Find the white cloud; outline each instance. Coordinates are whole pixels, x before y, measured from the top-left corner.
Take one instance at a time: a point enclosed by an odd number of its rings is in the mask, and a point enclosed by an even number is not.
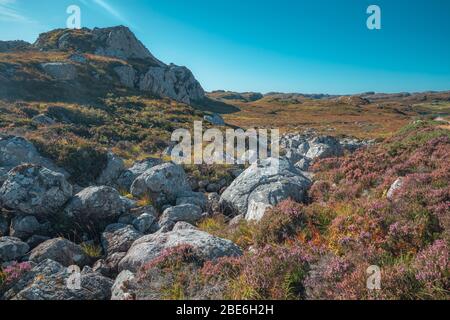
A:
[[[17,10],[15,6],[16,4],[16,0],[0,0],[0,21],[13,22],[32,22],[29,18],[22,14]]]

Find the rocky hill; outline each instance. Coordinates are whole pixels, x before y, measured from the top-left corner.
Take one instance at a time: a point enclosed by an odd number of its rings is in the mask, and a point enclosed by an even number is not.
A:
[[[193,104],[204,99],[204,91],[189,69],[172,64],[168,65],[156,59],[128,28],[121,26],[117,27],[74,30],[60,29],[41,34],[33,46],[22,42],[1,42],[0,47],[0,97],[6,99],[49,100],[53,99],[78,100],[95,100],[110,93],[126,91],[148,93],[158,97],[167,97],[179,102]]]

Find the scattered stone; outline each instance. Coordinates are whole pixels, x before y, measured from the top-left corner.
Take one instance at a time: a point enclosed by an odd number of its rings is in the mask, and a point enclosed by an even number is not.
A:
[[[126,253],[127,252],[118,252],[112,254],[108,256],[104,259],[99,260],[94,264],[93,269],[95,272],[98,272],[104,276],[110,278],[115,278],[118,274],[119,273],[118,269],[118,265],[121,260],[125,257]]]
[[[51,118],[43,114],[39,114],[41,115],[34,116],[32,119],[32,122],[34,125],[41,126],[53,125],[57,122]]]
[[[156,232],[159,227],[157,222],[158,222],[156,215],[149,213],[143,213],[143,214],[136,218],[132,221],[132,224],[137,231],[143,234],[147,234]]]
[[[80,272],[80,287],[76,288],[76,281],[71,282],[74,278],[70,278],[72,271],[55,261],[49,260],[44,260],[27,273],[9,290],[4,295],[7,300],[63,300],[109,300],[111,296],[111,289],[113,281],[86,267]]]
[[[160,159],[152,158],[148,158],[141,161],[136,162],[132,167],[124,171],[118,179],[117,183],[120,188],[124,190],[130,190],[130,188],[135,179],[141,175],[148,170],[163,163]]]

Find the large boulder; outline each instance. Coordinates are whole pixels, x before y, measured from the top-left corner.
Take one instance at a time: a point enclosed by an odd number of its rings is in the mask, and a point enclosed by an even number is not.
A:
[[[33,268],[23,276],[4,295],[7,300],[47,300],[51,301],[56,300],[109,300],[111,296],[111,290],[113,281],[92,270],[91,268],[85,267],[78,275],[73,273],[73,269],[69,269],[65,267],[57,262],[50,260],[44,260]],[[76,279],[79,275],[79,287],[77,287]]]
[[[67,181],[63,174],[52,171],[39,165],[23,165],[15,168],[8,173],[8,177],[0,189],[0,203],[9,208],[31,215],[37,215],[48,216],[58,213],[60,209],[72,195],[73,190],[71,185]]]
[[[119,263],[119,270],[128,270],[134,272],[138,270],[143,265],[158,257],[166,250],[172,248],[182,245],[187,245],[192,246],[205,260],[214,260],[226,256],[238,256],[242,254],[241,249],[231,241],[219,238],[202,231],[194,229],[184,229],[163,233],[159,233],[145,236],[137,240],[132,246],[123,260]]]
[[[183,204],[177,206],[171,207],[165,210],[162,215],[159,222],[160,227],[165,228],[170,228],[174,226],[178,222],[187,222],[191,224],[196,224],[202,217],[202,212],[203,212],[201,208],[195,205],[191,204]]]
[[[96,181],[98,185],[111,186],[115,186],[118,178],[126,168],[122,159],[111,152],[108,152],[107,157],[107,163],[106,167],[99,176]]]
[[[254,216],[253,212],[249,212],[249,207],[250,203],[259,203],[270,206],[275,205],[284,200],[290,198],[296,201],[301,202],[306,200],[306,194],[311,185],[311,181],[307,178],[299,171],[287,160],[283,158],[279,159],[269,158],[255,163],[242,173],[225,191],[222,195],[220,201],[220,205],[226,214],[233,216],[242,214],[245,215]],[[250,209],[256,209],[260,210],[260,206],[251,206]]]
[[[112,222],[118,218],[128,210],[126,203],[117,190],[111,187],[102,186],[100,187],[88,187],[80,192],[71,199],[64,211],[65,215],[78,221],[87,223],[92,222],[98,222],[104,224],[110,221]]]
[[[132,167],[122,172],[122,173],[117,181],[117,185],[124,190],[130,190],[130,188],[135,179],[141,175],[148,170],[158,165],[162,164],[162,160],[155,158],[148,158],[141,161],[136,162]]]
[[[34,262],[39,263],[48,259],[58,262],[64,266],[68,267],[72,265],[77,265],[81,267],[89,264],[90,259],[79,245],[75,244],[70,241],[66,239],[60,238],[56,238],[44,242],[39,245],[30,252],[29,260]]]
[[[25,243],[20,240],[20,239],[12,237],[0,237],[0,262],[5,262],[17,260],[24,256],[29,250],[29,246]]]
[[[186,192],[191,191],[191,188],[184,170],[181,166],[171,163],[167,163],[154,167],[148,170],[136,179],[131,186],[131,193],[136,197],[141,197],[146,195],[151,197],[154,204],[161,207],[166,204],[174,203],[179,196]]]
[[[42,69],[50,76],[56,80],[61,81],[67,81],[74,80],[77,76],[77,72],[76,68],[72,63],[60,62],[53,62],[49,63],[45,63],[41,64]]]
[[[110,255],[114,253],[122,252],[126,252],[136,240],[144,235],[139,232],[133,227],[129,225],[119,224],[113,224],[108,226],[102,234],[101,239],[102,245],[104,250],[106,254]]]
[[[198,81],[194,77],[191,71],[185,67],[181,67],[172,64],[167,66],[150,67],[145,75],[142,76],[139,83],[140,90],[145,91],[149,91],[162,97],[167,97],[183,103],[190,104],[193,102],[201,100],[205,97],[204,91]]]
[[[2,176],[4,176],[13,168],[23,164],[34,164],[39,165],[60,173],[64,174],[66,178],[70,176],[65,170],[58,167],[50,160],[41,156],[33,144],[23,138],[15,136],[4,136],[0,135],[0,186],[1,184]],[[6,176],[2,179],[5,180]]]

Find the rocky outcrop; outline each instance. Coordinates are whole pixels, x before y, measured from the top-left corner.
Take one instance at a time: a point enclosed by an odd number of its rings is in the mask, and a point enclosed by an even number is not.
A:
[[[107,278],[87,267],[84,268],[79,275],[79,288],[76,279],[77,275],[73,275],[70,270],[57,262],[50,260],[45,260],[34,267],[26,274],[6,292],[5,298],[9,300],[104,300],[109,300],[111,296],[111,288],[113,284],[112,280]],[[71,280],[75,280],[71,286]],[[74,279],[70,278],[71,274]]]
[[[135,86],[136,76],[136,72],[133,67],[126,65],[122,66],[119,66],[114,68],[114,70],[119,77],[121,84],[129,88],[134,88]]]
[[[159,233],[142,237],[134,243],[123,260],[119,263],[119,270],[128,270],[134,272],[138,270],[143,265],[151,261],[159,256],[168,249],[183,245],[187,245],[192,246],[205,260],[214,260],[221,257],[228,256],[237,256],[242,254],[241,249],[233,243],[231,241],[215,237],[205,232],[194,229],[183,229],[165,233]]]
[[[181,67],[172,64],[168,66],[158,67],[150,67],[145,75],[142,76],[139,83],[140,90],[145,91],[149,91],[162,97],[168,97],[183,103],[190,104],[193,102],[198,101],[203,99],[205,95],[204,91],[198,81],[194,77],[191,71],[185,67]]]
[[[181,166],[171,163],[166,163],[155,167],[148,170],[136,179],[131,186],[131,193],[136,197],[141,197],[145,195],[150,196],[155,204],[160,207],[161,207],[167,204],[174,203],[179,196],[186,192],[191,191],[187,176],[184,170]]]
[[[97,55],[111,57],[123,60],[121,65],[117,65],[113,68],[114,76],[118,77],[121,84],[129,88],[136,88],[142,91],[147,91],[157,96],[166,97],[188,104],[201,100],[205,97],[205,92],[190,70],[185,67],[179,66],[173,64],[167,65],[155,58],[127,27],[120,26],[109,28],[96,28],[92,30],[85,28],[78,30],[56,30],[40,35],[34,46],[42,50],[74,51],[78,53],[89,53]],[[41,64],[44,71],[56,80],[73,80],[78,76],[72,58],[70,63],[56,62]]]
[[[220,201],[220,205],[228,215],[237,215],[241,214],[250,217],[261,216],[261,213],[255,213],[251,211],[255,209],[260,210],[260,207],[253,205],[249,207],[252,202],[259,203],[270,206],[275,205],[284,200],[290,198],[299,202],[305,201],[307,191],[311,185],[311,181],[300,173],[289,161],[283,158],[279,160],[273,158],[269,158],[258,162],[252,165],[233,182],[225,191],[222,195]]]
[[[32,250],[30,254],[29,260],[34,262],[39,263],[48,259],[55,261],[66,267],[73,265],[77,265],[81,267],[89,264],[90,260],[88,256],[84,252],[82,248],[78,245],[73,243],[68,240],[61,238],[56,238],[44,242]]]
[[[29,250],[28,244],[24,243],[20,239],[12,237],[0,237],[0,262],[5,262],[17,260],[24,256]]]
[[[60,62],[53,62],[51,63],[47,63],[41,64],[42,69],[43,67],[44,72],[56,80],[61,81],[67,81],[74,80],[77,76],[77,71],[74,65],[70,63]]]
[[[47,216],[56,214],[72,195],[72,186],[68,183],[63,175],[38,165],[23,165],[15,168],[8,173],[8,177],[0,189],[0,203],[9,208],[31,215]]]

